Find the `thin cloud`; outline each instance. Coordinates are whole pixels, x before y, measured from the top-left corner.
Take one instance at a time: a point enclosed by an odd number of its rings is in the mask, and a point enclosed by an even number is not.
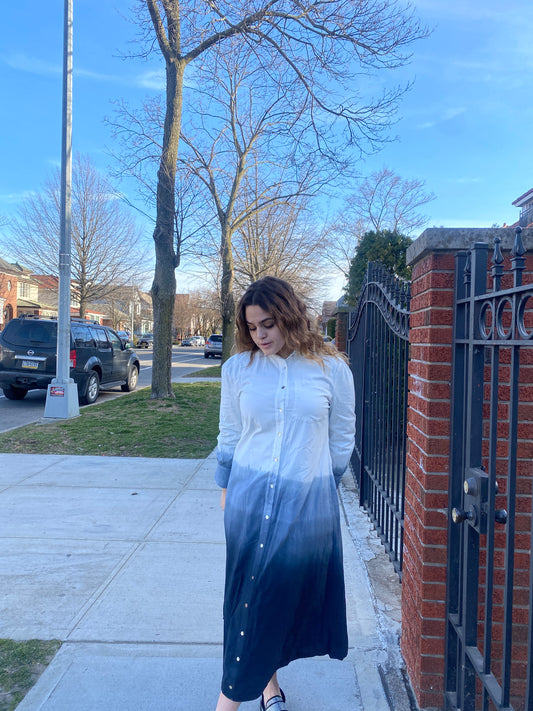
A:
[[[13,203],[19,202],[28,198],[34,197],[37,193],[36,191],[28,190],[29,191],[24,191],[12,193],[8,193],[0,194],[0,202]]]
[[[417,128],[422,129],[428,129],[440,124],[454,119],[458,116],[466,112],[467,109],[464,107],[456,108],[450,108],[446,110],[441,114],[433,120],[418,124]]]
[[[123,81],[122,78],[116,75],[108,75],[84,69],[76,69],[74,66],[74,74],[83,77],[96,80],[97,81],[112,82],[116,82]]]
[[[48,76],[52,75],[55,76],[62,73],[62,66],[40,60],[21,53],[17,53],[3,58],[4,63],[11,68],[16,70],[41,75]]]
[[[165,72],[161,69],[153,70],[146,71],[138,75],[132,82],[137,87],[146,89],[163,90],[165,87]]]
[[[163,70],[147,71],[130,78],[113,74],[107,74],[83,68],[76,67],[75,62],[73,70],[75,76],[99,82],[120,83],[140,88],[147,89],[163,90],[165,86],[165,76]],[[62,74],[62,65],[50,63],[22,53],[16,53],[2,58],[3,63],[15,70],[42,76],[57,76]]]
[[[475,184],[484,183],[485,179],[478,177],[459,177],[455,178],[449,178],[447,182],[455,184]]]

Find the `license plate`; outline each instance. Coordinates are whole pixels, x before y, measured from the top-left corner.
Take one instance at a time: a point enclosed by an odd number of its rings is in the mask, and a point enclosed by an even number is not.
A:
[[[22,368],[38,369],[39,365],[39,361],[27,360],[22,360]]]

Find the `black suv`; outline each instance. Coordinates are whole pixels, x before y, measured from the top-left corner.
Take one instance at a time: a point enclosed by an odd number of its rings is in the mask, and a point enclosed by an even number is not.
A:
[[[137,356],[111,328],[89,322],[72,320],[71,324],[70,375],[77,384],[80,404],[90,404],[96,401],[102,383],[108,386],[120,384],[123,391],[134,391],[137,385],[140,363]],[[45,389],[56,375],[57,320],[30,318],[15,318],[8,322],[0,335],[0,386],[8,400],[22,400],[30,389]]]

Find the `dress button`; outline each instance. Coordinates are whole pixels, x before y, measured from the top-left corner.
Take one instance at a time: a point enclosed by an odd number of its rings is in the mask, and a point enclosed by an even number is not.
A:
[[[268,520],[270,518],[269,515],[266,515],[265,518],[266,519]]]
[[[264,548],[264,544],[262,542],[260,545],[260,548]]]
[[[270,488],[273,489],[274,488],[274,484],[270,484]]]
[[[244,606],[246,608],[248,608],[248,603],[245,603]]]
[[[229,685],[229,689],[232,690],[233,688],[233,686],[231,685]]]
[[[239,662],[240,662],[240,657],[236,657],[236,661]]]
[[[244,636],[244,631],[241,631],[240,634],[242,636]]]

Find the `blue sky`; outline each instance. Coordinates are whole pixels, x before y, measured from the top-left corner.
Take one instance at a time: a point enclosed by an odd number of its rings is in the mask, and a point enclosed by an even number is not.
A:
[[[530,86],[533,73],[533,3],[529,0],[416,0],[414,5],[420,20],[433,29],[431,36],[414,44],[411,63],[386,79],[394,84],[414,80],[414,86],[401,102],[398,120],[391,133],[398,138],[359,166],[363,176],[386,165],[403,177],[424,180],[437,199],[426,208],[430,226],[470,227],[515,221],[519,211],[510,203],[533,186],[529,129],[533,116],[533,93]],[[2,98],[0,105],[1,152],[0,191],[0,215],[12,215],[25,195],[39,190],[52,169],[60,164],[61,128],[61,77],[63,30],[63,0],[22,0],[6,3],[2,10],[3,37],[0,55]],[[107,151],[113,142],[103,117],[113,115],[113,101],[123,98],[135,105],[162,87],[162,66],[155,58],[147,62],[121,59],[120,53],[136,51],[132,41],[138,29],[130,22],[130,0],[74,0],[74,65],[73,150],[89,155],[96,166],[105,173],[112,162]]]

